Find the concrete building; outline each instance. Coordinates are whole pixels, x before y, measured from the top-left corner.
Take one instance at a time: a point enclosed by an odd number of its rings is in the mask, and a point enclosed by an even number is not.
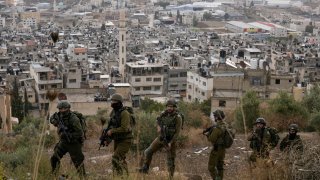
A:
[[[187,74],[187,89],[186,100],[190,102],[194,102],[194,101],[198,102],[202,102],[211,98],[212,97],[213,85],[213,77],[211,76],[203,76],[198,72],[188,71]]]
[[[225,26],[229,31],[236,33],[256,33],[261,32],[261,29],[257,27],[251,25],[247,23],[245,23],[241,21],[228,21]]]
[[[186,97],[187,81],[187,69],[183,68],[175,67],[170,67],[169,71],[168,72],[168,84],[167,90],[168,88],[168,94],[172,95],[170,96],[181,97]]]
[[[47,66],[43,66],[39,64],[31,64],[30,67],[30,75],[35,81],[35,89],[37,96],[37,101],[40,105],[40,109],[43,109],[45,104],[47,104],[48,100],[46,99],[46,95],[47,91],[53,89],[62,88],[63,86],[63,81],[59,74],[54,69]]]
[[[20,18],[23,24],[24,25],[29,26],[36,27],[40,21],[40,12],[36,11],[32,9],[33,10],[22,12],[20,14]]]
[[[6,28],[6,18],[5,17],[1,17],[0,15],[0,27],[4,28],[5,26]]]
[[[67,85],[64,87],[69,88],[80,88],[81,86],[81,79],[82,75],[81,66],[79,65],[74,65],[70,67],[66,70],[68,71],[67,75],[66,79],[67,78],[65,85]]]
[[[148,62],[143,60],[144,61],[130,62],[126,63],[126,78],[131,86],[131,97],[134,105],[139,107],[140,96],[161,96],[166,95],[165,88],[168,81],[167,76],[169,67],[167,64],[159,63]]]

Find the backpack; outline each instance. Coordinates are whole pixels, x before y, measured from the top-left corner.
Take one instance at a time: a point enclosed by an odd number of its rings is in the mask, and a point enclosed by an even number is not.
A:
[[[123,110],[127,110],[129,112],[130,116],[130,124],[132,129],[136,124],[136,118],[134,114],[133,108],[128,106],[123,106],[123,107],[120,113],[120,115]]]
[[[85,139],[87,139],[86,135],[87,129],[86,119],[83,115],[82,113],[76,111],[72,111],[73,115],[74,114],[79,118],[81,126],[84,136]]]
[[[234,141],[235,135],[234,131],[232,129],[228,128],[227,127],[224,133],[223,140],[223,144],[225,148],[230,148],[232,145]]]
[[[279,137],[278,133],[277,129],[276,129],[272,127],[268,127],[265,129],[267,129],[271,136],[271,140],[270,145],[272,148],[275,148],[277,145],[280,139],[280,135]]]

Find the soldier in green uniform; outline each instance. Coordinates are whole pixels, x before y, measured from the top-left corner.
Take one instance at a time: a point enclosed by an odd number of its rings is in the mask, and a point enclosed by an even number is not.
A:
[[[128,169],[126,159],[126,155],[129,151],[130,148],[132,144],[133,135],[132,134],[132,128],[130,124],[130,115],[128,111],[123,108],[123,97],[119,94],[114,94],[111,98],[111,106],[113,109],[111,113],[110,114],[110,120],[108,124],[108,127],[112,129],[107,131],[107,135],[111,137],[114,141],[114,152],[112,157],[112,161],[113,171],[114,176],[121,176],[125,175],[128,176]]]
[[[176,112],[177,104],[174,99],[169,99],[166,103],[166,110],[160,114],[160,115],[157,119],[157,130],[159,135],[144,152],[142,159],[143,165],[139,170],[139,172],[144,173],[148,173],[149,168],[151,163],[153,154],[159,150],[164,147],[167,149],[167,165],[169,173],[169,179],[173,178],[175,169],[176,146],[176,141],[181,129],[182,123],[182,119],[180,115]]]
[[[288,129],[289,131],[288,135],[281,141],[280,146],[280,150],[287,153],[293,152],[294,153],[302,153],[303,149],[303,145],[302,140],[298,134],[298,125],[296,124],[290,124]]]
[[[223,139],[224,133],[226,132],[227,124],[223,121],[225,117],[225,113],[221,110],[217,110],[213,112],[214,119],[215,121],[215,125],[204,131],[204,133],[207,137],[208,141],[212,142],[213,148],[210,153],[208,165],[208,169],[213,180],[222,180],[223,178],[223,168],[226,149],[225,150]]]
[[[248,141],[250,141],[250,147],[253,151],[251,155],[249,160],[255,163],[257,158],[261,158],[265,159],[269,158],[269,153],[271,149],[270,142],[271,144],[271,136],[269,132],[266,128],[266,122],[264,118],[258,117],[255,122],[255,126],[254,130],[251,135],[248,136]]]
[[[85,172],[83,161],[84,161],[84,156],[82,152],[82,148],[84,139],[84,135],[81,126],[79,118],[74,114],[70,112],[71,105],[65,100],[63,100],[58,103],[57,107],[59,110],[59,112],[54,114],[50,117],[50,123],[57,127],[58,132],[60,140],[56,145],[54,149],[54,152],[51,158],[52,174],[56,175],[59,169],[60,164],[60,160],[66,153],[70,154],[71,159],[75,166],[79,175],[84,178]]]

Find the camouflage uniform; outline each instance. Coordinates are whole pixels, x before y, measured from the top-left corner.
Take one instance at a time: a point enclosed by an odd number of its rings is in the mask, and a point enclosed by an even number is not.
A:
[[[223,169],[225,154],[226,150],[223,144],[223,136],[226,130],[227,125],[226,124],[223,120],[219,120],[218,119],[217,124],[214,128],[213,126],[212,132],[208,135],[208,140],[212,143],[213,147],[210,154],[209,159],[208,165],[208,169],[213,180],[218,179],[223,179]]]
[[[250,157],[250,161],[255,162],[257,158],[264,158],[264,159],[269,157],[269,152],[271,149],[270,143],[271,141],[271,136],[267,128],[260,128],[262,129],[258,131],[260,132],[254,132],[248,137],[248,141],[252,141],[250,143],[250,148],[252,148],[253,152]]]
[[[54,114],[50,117],[50,121],[54,126],[58,127],[58,132],[60,141],[55,145],[54,152],[51,158],[52,173],[57,174],[60,164],[60,159],[67,153],[69,153],[72,161],[77,169],[78,175],[85,176],[85,171],[83,162],[84,160],[84,156],[82,152],[82,149],[84,137],[83,131],[81,126],[79,118],[69,110],[63,114],[60,112]],[[66,128],[65,131],[59,124],[59,120],[60,118]]]
[[[293,139],[289,138],[289,135],[288,135],[281,141],[280,146],[280,150],[286,152],[294,151],[297,152],[302,152],[303,150],[303,145],[302,140],[299,135],[296,135]]]
[[[132,144],[133,135],[132,134],[132,128],[130,124],[130,113],[126,110],[123,109],[122,100],[122,96],[118,94],[114,94],[111,99],[111,100],[116,101],[118,106],[116,107],[112,107],[114,108],[110,114],[110,120],[108,126],[109,127],[111,127],[111,131],[112,133],[111,137],[114,141],[114,152],[112,158],[112,163],[114,175],[117,176],[127,175],[128,175],[128,169],[126,161],[126,155],[129,151]]]
[[[176,141],[181,129],[182,123],[182,119],[180,115],[175,111],[171,113],[164,111],[157,119],[157,124],[161,129],[162,133],[158,136],[144,152],[144,154],[142,158],[142,161],[144,165],[144,169],[141,170],[144,171],[148,171],[149,167],[151,163],[153,154],[163,147],[167,147],[169,143],[171,144],[171,148],[167,149],[167,165],[170,177],[173,177],[175,168],[176,146]]]

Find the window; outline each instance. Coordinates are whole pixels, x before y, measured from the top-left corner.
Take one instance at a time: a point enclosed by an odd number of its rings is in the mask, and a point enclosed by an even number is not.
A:
[[[293,80],[289,80],[289,83],[293,82],[291,81]]]
[[[251,85],[261,85],[261,78],[259,77],[252,77],[251,81]]]
[[[187,86],[189,87],[187,88],[192,89],[192,86],[190,85]]]
[[[124,35],[122,33],[122,41],[124,41]]]
[[[32,98],[34,96],[32,95],[28,95],[28,98]]]
[[[153,81],[156,82],[161,82],[161,78],[154,78]]]
[[[135,78],[135,82],[141,82],[141,79],[139,78]]]
[[[171,83],[170,88],[177,88],[178,86],[178,84],[172,84]]]
[[[275,82],[275,84],[280,84],[280,79],[276,79]]]
[[[69,79],[69,83],[76,83],[76,79]]]
[[[154,89],[156,91],[160,91],[161,87],[162,86],[155,86]]]
[[[149,86],[147,86],[142,88],[144,89],[142,90],[146,91],[151,90],[151,87]]]
[[[196,78],[196,81],[198,81],[198,78]]]
[[[206,82],[201,83],[204,85],[202,86],[206,86]]]
[[[226,101],[224,100],[219,100],[219,107],[226,107]]]
[[[187,77],[187,72],[180,72],[180,77]]]
[[[69,73],[76,73],[76,69],[71,69],[70,68]]]
[[[202,96],[205,96],[205,92],[201,92]]]
[[[182,84],[182,87],[186,87],[187,84]]]
[[[45,89],[45,86],[44,85],[40,85],[39,89],[41,90]]]
[[[191,95],[188,95],[188,99],[191,100]]]
[[[135,87],[135,91],[140,91],[140,87]]]
[[[190,76],[191,79],[193,79],[193,76]]]
[[[122,46],[122,53],[124,53],[124,46]]]
[[[50,86],[52,87],[50,88],[57,88],[57,85],[55,84]]]
[[[172,78],[174,78],[178,77],[178,74],[170,74],[171,79]]]
[[[149,77],[147,78],[146,79],[147,82],[152,81],[152,78]]]

